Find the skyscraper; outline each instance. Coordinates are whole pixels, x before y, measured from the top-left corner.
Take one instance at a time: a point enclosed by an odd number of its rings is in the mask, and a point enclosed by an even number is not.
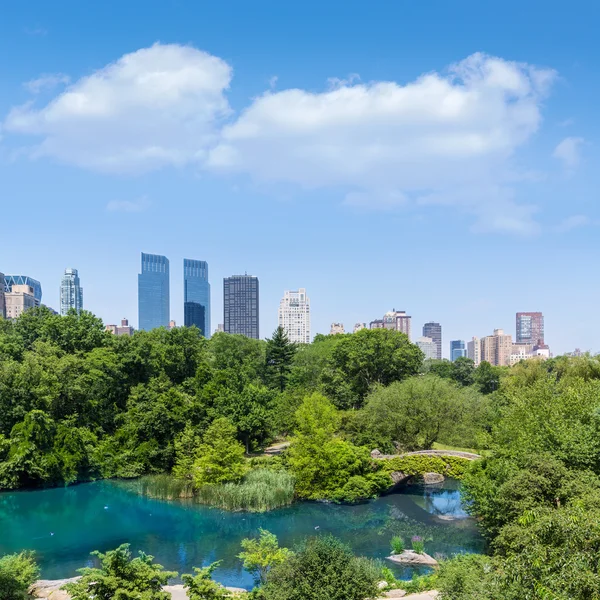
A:
[[[440,324],[435,322],[429,322],[423,325],[423,336],[431,338],[436,345],[436,358],[441,361],[442,355],[442,328]]]
[[[42,288],[40,282],[28,276],[22,275],[5,275],[4,279],[5,281],[5,292],[11,292],[13,285],[26,285],[30,287],[34,290],[34,296],[38,303],[41,304],[42,296]]]
[[[423,352],[425,359],[435,359],[437,355],[437,346],[431,338],[427,337],[419,337],[415,342],[416,346]]]
[[[6,318],[5,295],[5,283],[4,274],[0,272],[0,318]]]
[[[481,345],[479,337],[473,337],[472,340],[467,343],[467,357],[473,360],[476,367],[480,364],[481,360]]]
[[[259,339],[259,278],[245,274],[224,278],[224,332],[244,335],[250,338]]]
[[[278,312],[278,325],[287,332],[290,342],[301,344],[310,344],[310,301],[306,293],[305,288],[300,288],[296,291],[285,291],[284,296],[281,300]]]
[[[66,268],[61,281],[60,292],[60,314],[64,316],[73,308],[79,314],[83,309],[83,289],[81,286],[77,269],[70,268]]]
[[[534,346],[544,346],[544,318],[542,312],[516,312],[516,342],[530,344]]]
[[[208,265],[206,261],[202,261],[189,259],[184,259],[184,325],[187,327],[194,325],[199,329],[204,337],[209,338],[211,334],[210,289],[210,285],[208,279]]]
[[[513,346],[511,334],[505,334],[502,329],[495,329],[493,335],[481,338],[480,343],[480,357],[481,361],[486,361],[495,366],[509,366],[510,360]]]
[[[149,330],[159,327],[168,327],[170,315],[169,261],[165,256],[141,253],[141,272],[138,276],[138,326],[140,330]]]
[[[467,351],[465,343],[463,340],[454,340],[450,342],[450,359],[453,363],[458,357],[467,357]]]

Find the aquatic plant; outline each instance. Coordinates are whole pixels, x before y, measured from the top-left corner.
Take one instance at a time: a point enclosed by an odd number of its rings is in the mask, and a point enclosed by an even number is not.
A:
[[[424,552],[424,539],[420,536],[414,536],[411,538],[411,542],[412,548],[415,552],[419,554],[423,554]]]
[[[144,496],[156,499],[165,500],[173,500],[193,497],[193,489],[191,481],[187,480],[179,479],[167,474],[157,474],[144,476],[137,479],[121,483],[123,487]]]
[[[393,553],[396,554],[401,554],[405,549],[405,544],[403,538],[399,536],[394,536],[391,540],[391,548]]]

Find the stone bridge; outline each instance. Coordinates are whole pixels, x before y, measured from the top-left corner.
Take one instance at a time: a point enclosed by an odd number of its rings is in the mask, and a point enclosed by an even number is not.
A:
[[[373,450],[371,453],[372,458],[379,460],[388,460],[398,458],[403,458],[411,456],[417,456],[421,455],[443,457],[447,457],[449,456],[461,458],[468,460],[477,460],[483,458],[478,454],[460,451],[444,450],[435,450],[424,450],[392,455],[387,455],[383,454],[377,450]]]

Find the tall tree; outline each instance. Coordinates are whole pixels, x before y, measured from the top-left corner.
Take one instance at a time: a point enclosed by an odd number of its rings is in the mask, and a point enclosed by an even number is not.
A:
[[[280,391],[284,391],[292,368],[292,363],[297,350],[296,345],[290,342],[286,331],[280,325],[274,332],[271,339],[267,340],[266,359],[266,368],[267,380],[271,386]]]

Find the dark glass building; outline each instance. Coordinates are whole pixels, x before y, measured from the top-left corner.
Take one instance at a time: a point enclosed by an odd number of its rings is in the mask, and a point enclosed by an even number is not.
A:
[[[138,276],[138,309],[139,329],[147,331],[161,326],[168,327],[170,315],[169,261],[165,256],[141,253],[141,272]]]
[[[442,328],[439,323],[431,322],[427,322],[423,327],[423,336],[426,337],[431,338],[436,345],[436,358],[441,360],[442,356]]]
[[[12,285],[26,285],[33,288],[35,298],[40,304],[42,299],[42,288],[40,282],[28,276],[20,275],[5,275],[4,280],[5,292],[12,292]]]
[[[224,278],[224,332],[244,335],[250,338],[259,339],[259,283],[258,278],[246,275],[241,275]]]
[[[195,325],[202,333],[205,338],[210,337],[211,325],[210,298],[210,285],[208,279],[208,266],[207,262],[198,260],[184,259],[184,325],[188,327]]]
[[[458,358],[467,356],[467,351],[465,342],[462,340],[454,340],[450,342],[450,360],[453,362]]]
[[[544,333],[544,318],[542,312],[518,312],[516,315],[516,341],[520,344],[531,344],[535,346],[545,346]]]

